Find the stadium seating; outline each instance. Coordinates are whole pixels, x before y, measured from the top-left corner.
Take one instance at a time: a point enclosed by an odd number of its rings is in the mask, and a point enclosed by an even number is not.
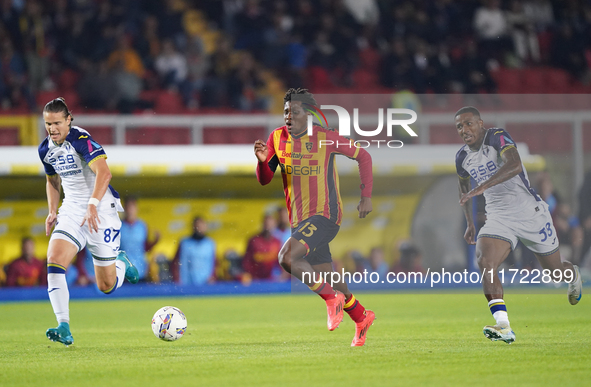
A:
[[[37,105],[41,107],[45,106],[46,103],[62,95],[60,93],[59,91],[39,91],[36,95],[36,101]],[[70,102],[66,100],[68,103]]]
[[[519,69],[500,68],[490,73],[497,84],[499,93],[504,94],[536,94],[540,93],[555,94],[564,94],[589,93],[589,87],[573,81],[570,75],[565,71],[560,69],[545,67]]]
[[[371,47],[368,47],[360,51],[359,54],[360,68],[372,72],[377,73],[380,67],[381,57],[379,51]]]
[[[512,138],[517,142],[523,142],[528,144],[530,152],[535,153],[539,153],[544,151],[548,152],[552,151],[557,153],[570,152],[572,149],[572,136],[571,125],[564,123],[549,123],[547,124],[510,124],[510,131]]]
[[[45,257],[48,243],[48,239],[45,235],[45,220],[47,216],[47,201],[19,201],[17,202],[0,202],[0,266],[4,265],[20,255],[21,239],[25,236],[30,236],[36,241],[36,250],[35,252],[38,257]]]
[[[94,126],[86,129],[91,133],[93,139],[98,143],[102,145],[110,145],[115,143],[115,131],[113,127],[107,126]]]
[[[557,69],[548,68],[545,72],[544,78],[544,82],[547,87],[545,91],[549,93],[558,94],[564,93],[568,93],[571,83],[570,75],[566,71]]]
[[[259,139],[266,139],[266,129],[262,127],[246,127],[242,128],[230,127],[226,128],[222,127],[208,127],[203,129],[203,144],[250,144]]]
[[[155,101],[154,112],[158,114],[181,114],[186,112],[183,101],[179,94],[177,92],[169,91],[164,91],[157,94]]]
[[[355,88],[357,92],[361,92],[374,90],[378,87],[379,81],[378,77],[378,73],[372,70],[358,69],[353,72],[353,83]]]
[[[191,129],[184,127],[140,127],[138,128],[134,128],[126,131],[126,145],[144,145],[148,144],[165,145],[176,145],[191,144]]]
[[[68,91],[75,90],[76,85],[80,77],[79,73],[71,69],[64,69],[59,75],[58,81],[57,83],[60,90]]]
[[[328,71],[322,67],[318,66],[314,66],[309,68],[308,69],[308,83],[314,86],[314,89],[327,90],[334,86],[331,81]]]
[[[20,145],[18,128],[8,127],[2,127],[0,130],[0,146],[15,146]]]

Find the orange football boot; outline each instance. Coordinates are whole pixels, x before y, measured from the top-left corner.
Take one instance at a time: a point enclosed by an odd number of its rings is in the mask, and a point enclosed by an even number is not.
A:
[[[356,323],[356,327],[355,336],[350,346],[363,346],[365,343],[367,332],[369,328],[373,323],[375,319],[375,312],[368,310],[366,310],[366,316],[364,320],[360,323]]]
[[[335,330],[339,325],[343,319],[345,297],[343,293],[339,291],[336,292],[336,297],[332,299],[326,301],[328,318],[327,321],[328,330],[331,331]]]

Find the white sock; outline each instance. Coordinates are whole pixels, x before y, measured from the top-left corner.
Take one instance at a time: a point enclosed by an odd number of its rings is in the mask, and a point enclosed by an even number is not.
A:
[[[494,318],[495,318],[497,325],[505,325],[509,326],[510,325],[508,317],[508,313],[507,313],[505,304],[503,299],[492,299],[488,304],[489,308],[490,308]]]
[[[494,319],[495,318],[497,325],[510,325],[507,312],[505,311],[498,311],[493,314]]]
[[[69,323],[69,292],[65,276],[65,273],[48,273],[48,293],[51,304],[58,323],[64,322]]]
[[[116,266],[117,285],[117,289],[121,287],[123,284],[125,277],[125,273],[126,269],[125,264],[123,261],[117,260],[115,264]]]

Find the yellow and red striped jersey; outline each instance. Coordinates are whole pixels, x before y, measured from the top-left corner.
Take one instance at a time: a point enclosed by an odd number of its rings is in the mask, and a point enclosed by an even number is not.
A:
[[[372,182],[371,157],[364,149],[358,148],[354,145],[353,141],[341,136],[333,130],[314,125],[312,135],[308,135],[307,131],[295,136],[290,135],[288,129],[284,126],[274,130],[270,135],[266,145],[269,151],[266,163],[259,163],[257,170],[257,177],[262,184],[266,184],[270,181],[278,165],[281,169],[285,196],[292,227],[296,227],[302,221],[314,215],[321,215],[340,225],[342,218],[343,210],[342,201],[339,190],[339,179],[335,162],[335,156],[341,154],[358,161],[360,169],[362,196],[371,197]]]

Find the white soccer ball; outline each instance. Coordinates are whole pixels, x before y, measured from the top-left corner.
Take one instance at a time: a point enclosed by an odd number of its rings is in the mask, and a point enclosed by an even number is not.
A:
[[[166,341],[174,341],[180,339],[185,333],[187,326],[187,320],[183,312],[178,308],[170,306],[165,306],[157,311],[154,315],[152,321],[152,329],[156,337]]]

